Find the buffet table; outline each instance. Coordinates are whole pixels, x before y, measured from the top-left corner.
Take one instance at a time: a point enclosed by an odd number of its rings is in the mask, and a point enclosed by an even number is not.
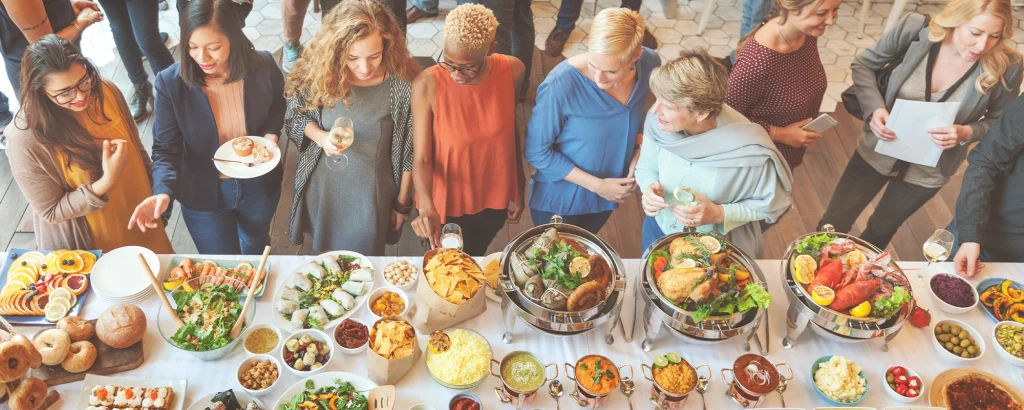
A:
[[[499,303],[488,301],[485,313],[458,325],[478,331],[489,340],[495,360],[516,349],[535,352],[546,363],[557,363],[565,392],[559,401],[564,409],[579,408],[569,395],[575,385],[564,373],[563,365],[591,353],[605,355],[619,365],[632,364],[636,389],[631,400],[636,409],[654,408],[648,400],[652,384],[641,375],[640,364],[650,364],[654,356],[675,350],[694,365],[707,364],[713,369],[713,379],[706,397],[708,409],[739,409],[725,394],[727,387],[718,370],[731,367],[734,360],[744,353],[742,337],[716,345],[697,345],[684,342],[663,330],[649,353],[641,349],[643,325],[634,322],[634,292],[627,292],[621,315],[626,329],[636,324],[631,343],[626,341],[621,330],[614,330],[615,344],[607,345],[599,329],[578,337],[562,338],[534,331],[522,321],[517,321],[511,345],[501,342],[503,328]],[[786,333],[786,313],[788,305],[779,272],[780,264],[777,260],[758,261],[774,300],[769,312],[771,337],[769,359],[776,363],[789,363],[794,370],[796,379],[789,383],[785,401],[789,407],[809,409],[828,406],[812,386],[810,371],[812,363],[823,355],[843,355],[861,365],[868,379],[869,395],[860,405],[880,409],[901,405],[884,392],[884,371],[890,365],[908,365],[922,376],[926,390],[916,405],[927,406],[927,391],[934,376],[955,365],[939,357],[930,339],[930,329],[920,329],[907,325],[890,345],[888,353],[882,352],[880,343],[843,344],[828,340],[808,331],[796,340],[793,349],[783,349],[781,342]],[[139,304],[148,317],[148,327],[144,340],[145,362],[137,369],[121,373],[116,376],[138,379],[188,380],[184,409],[200,397],[230,388],[240,389],[235,372],[246,354],[240,346],[221,361],[202,362],[162,341],[155,320],[161,304],[155,294]],[[424,364],[419,363],[396,384],[398,392],[396,410],[406,410],[418,403],[427,403],[441,410],[447,410],[450,398],[458,392],[440,386],[430,379]],[[955,317],[972,325],[985,337],[986,351],[975,367],[999,376],[1017,388],[1022,372],[997,356],[991,338],[994,323],[979,308]],[[295,267],[309,260],[308,256],[272,256],[270,278],[265,295],[256,302],[256,323],[271,323],[273,311],[272,298],[283,279]],[[343,371],[366,376],[366,354],[350,356],[339,354],[329,365],[327,371]],[[932,312],[933,322],[950,316],[936,309],[924,282],[918,279],[917,271],[907,271],[919,304]],[[501,404],[492,390],[501,383],[490,375],[487,381],[470,391],[483,401],[485,409],[513,409],[512,405]],[[1004,277],[1024,280],[1024,265],[991,263],[985,270],[984,277]],[[81,381],[53,387],[63,396],[54,408],[73,409],[82,389]],[[285,370],[278,385],[261,399],[271,409],[283,393],[300,379]],[[80,315],[90,320],[97,317],[111,304],[91,293]],[[555,409],[555,404],[545,387],[525,408]],[[372,257],[376,275],[375,287],[383,283],[382,267],[393,258]],[[614,392],[605,409],[628,409],[624,394]],[[640,260],[624,260],[629,276],[629,290],[633,288]],[[781,407],[778,394],[774,393],[766,398],[761,408]],[[700,397],[694,392],[685,406],[689,409],[701,409]],[[353,317],[369,322],[370,313],[361,305]],[[30,337],[41,328],[20,325],[17,330]],[[900,263],[903,268],[922,268],[924,263]],[[948,272],[953,269],[949,263],[932,266]],[[423,257],[411,257],[406,259],[420,267]],[[162,270],[166,268],[170,255],[161,257]],[[426,347],[426,335],[419,335],[421,349]],[[243,259],[239,256],[218,256],[214,259]],[[259,257],[249,256],[244,259],[253,260]]]

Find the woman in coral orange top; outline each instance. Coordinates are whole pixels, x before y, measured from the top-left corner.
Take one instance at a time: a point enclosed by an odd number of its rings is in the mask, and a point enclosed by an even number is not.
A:
[[[525,70],[523,63],[513,57],[493,53],[496,46],[494,39],[497,22],[491,11],[480,5],[464,4],[451,11],[446,18],[444,47],[436,65],[421,73],[413,82],[412,108],[413,112],[414,156],[413,178],[419,215],[411,225],[418,236],[429,239],[434,247],[438,246],[441,222],[460,224],[463,234],[464,252],[481,257],[506,220],[517,222],[522,213],[525,182],[520,146],[515,134],[515,94]]]

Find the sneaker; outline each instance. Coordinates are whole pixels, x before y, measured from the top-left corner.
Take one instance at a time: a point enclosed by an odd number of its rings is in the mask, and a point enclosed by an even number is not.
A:
[[[302,46],[296,41],[286,42],[284,46],[284,58],[282,64],[282,69],[286,74],[291,72],[296,62],[299,58],[302,52]]]
[[[545,54],[551,57],[555,57],[561,54],[570,35],[571,31],[564,31],[556,29],[549,34],[545,42]]]
[[[147,81],[145,84],[135,85],[133,94],[130,100],[129,105],[131,111],[134,119],[137,122],[141,121],[146,115],[148,106],[153,97],[153,87],[151,83]]]
[[[407,10],[407,24],[410,24],[422,18],[427,17],[435,17],[439,14],[436,12],[430,13],[415,6],[410,6]]]

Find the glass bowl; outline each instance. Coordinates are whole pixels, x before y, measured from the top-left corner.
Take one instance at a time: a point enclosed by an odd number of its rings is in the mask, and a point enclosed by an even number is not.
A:
[[[465,385],[461,385],[451,384],[443,381],[436,375],[433,372],[427,364],[430,357],[434,355],[428,343],[426,350],[426,357],[424,361],[424,364],[427,369],[428,375],[438,384],[447,388],[455,390],[467,390],[475,388],[484,382],[490,374],[488,369],[480,379]],[[464,328],[450,328],[443,331],[449,333],[456,330],[461,330],[472,334],[482,339],[489,350],[487,359],[489,367],[490,362],[493,357],[493,350],[489,342],[479,333],[470,329]]]
[[[228,355],[244,338],[245,331],[252,325],[256,310],[256,304],[252,303],[245,315],[245,320],[239,336],[220,348],[204,351],[198,351],[188,350],[180,347],[171,339],[178,329],[173,317],[176,312],[168,312],[161,303],[157,317],[157,322],[159,333],[168,344],[201,360],[208,361],[217,360]],[[239,310],[244,305],[248,291],[248,287],[240,281],[229,277],[219,276],[206,276],[189,279],[177,287],[168,294],[168,300],[172,307],[178,309],[175,296],[181,293],[219,285],[229,285],[239,291]]]

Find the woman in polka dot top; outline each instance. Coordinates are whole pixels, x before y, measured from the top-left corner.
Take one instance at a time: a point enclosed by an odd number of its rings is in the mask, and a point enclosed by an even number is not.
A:
[[[741,40],[734,67],[729,78],[727,104],[746,116],[749,120],[762,126],[774,141],[790,167],[794,168],[800,164],[807,147],[822,135],[800,129],[817,115],[827,86],[827,81],[817,48],[817,39],[836,21],[840,0],[776,0],[775,8],[765,23]]]

